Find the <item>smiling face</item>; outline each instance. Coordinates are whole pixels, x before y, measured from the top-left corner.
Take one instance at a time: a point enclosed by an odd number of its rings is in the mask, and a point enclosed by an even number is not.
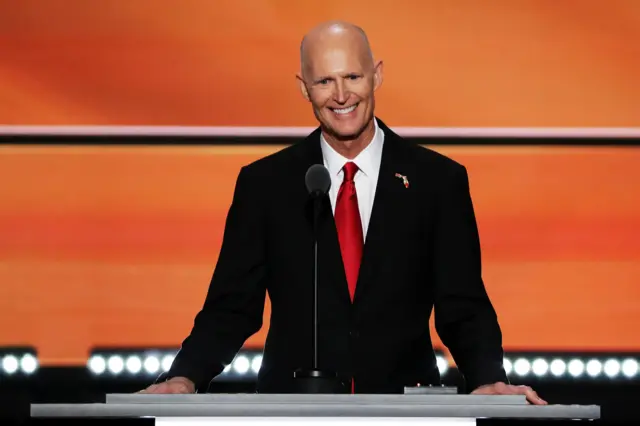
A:
[[[326,135],[337,141],[352,141],[369,132],[372,138],[375,128],[373,123],[375,103],[374,93],[382,82],[382,63],[375,65],[365,37],[356,31],[337,27],[329,30],[305,41],[302,62],[302,74],[299,78],[303,95],[310,101],[315,115]]]

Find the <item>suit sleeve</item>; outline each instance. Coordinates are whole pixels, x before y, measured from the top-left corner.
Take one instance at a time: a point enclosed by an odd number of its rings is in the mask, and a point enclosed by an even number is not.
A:
[[[228,212],[220,255],[211,280],[203,307],[196,316],[189,336],[184,341],[167,375],[161,376],[160,380],[178,376],[186,377],[195,383],[199,392],[206,391],[211,380],[223,371],[224,367],[231,362],[246,340],[261,328],[266,293],[265,286],[265,230],[263,218],[264,204],[260,202],[261,192],[254,187],[256,180],[247,179],[247,170],[243,168],[238,177],[231,206]]]
[[[503,381],[508,382],[503,366],[502,336],[495,311],[486,292],[481,274],[481,257],[478,230],[470,193],[468,176],[465,167],[456,164],[455,170],[447,180],[437,208],[437,217],[434,231],[435,237],[434,257],[435,287],[435,327],[440,337],[451,353],[466,382],[466,388],[469,392],[482,385]]]

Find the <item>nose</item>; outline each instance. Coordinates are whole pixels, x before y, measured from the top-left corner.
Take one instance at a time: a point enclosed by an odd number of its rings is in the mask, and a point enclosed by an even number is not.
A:
[[[335,87],[336,88],[335,93],[335,100],[336,102],[341,104],[346,102],[349,96],[349,94],[347,86],[343,80],[339,79],[336,84]]]

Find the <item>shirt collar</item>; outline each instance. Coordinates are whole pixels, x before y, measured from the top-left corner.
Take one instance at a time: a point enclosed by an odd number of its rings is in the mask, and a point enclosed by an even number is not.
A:
[[[379,127],[376,119],[374,117],[375,131],[374,136],[371,142],[353,160],[349,160],[334,150],[327,142],[322,134],[320,135],[322,152],[325,165],[332,176],[337,176],[342,170],[345,164],[350,161],[354,162],[358,167],[360,171],[369,177],[376,177],[381,163],[382,149],[384,141],[384,133]]]

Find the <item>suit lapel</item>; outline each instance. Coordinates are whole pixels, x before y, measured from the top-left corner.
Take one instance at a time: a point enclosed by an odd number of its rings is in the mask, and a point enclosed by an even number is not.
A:
[[[397,177],[396,173],[410,175],[402,158],[401,151],[401,139],[378,119],[379,126],[384,130],[385,137],[376,191],[367,233],[354,300],[354,304],[359,301],[367,290],[368,284],[374,279],[376,266],[381,265],[385,255],[385,250],[391,249],[385,245],[385,234],[393,232],[393,226],[398,217],[398,207],[404,204],[403,202],[408,194],[401,178]]]

